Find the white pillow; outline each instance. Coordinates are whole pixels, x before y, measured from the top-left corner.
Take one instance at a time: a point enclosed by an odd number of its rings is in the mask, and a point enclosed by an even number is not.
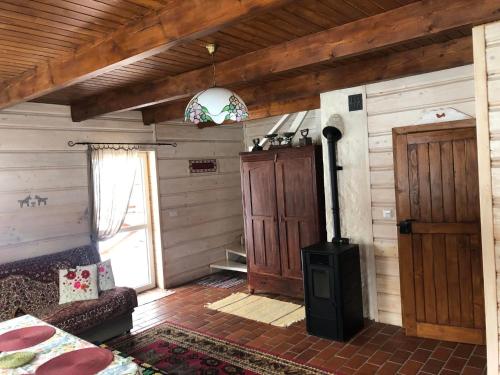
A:
[[[97,265],[90,265],[86,266],[77,267],[77,269],[59,269],[59,304],[62,304],[75,301],[98,299],[98,288]]]
[[[97,264],[98,276],[98,280],[99,290],[102,291],[110,290],[115,288],[115,282],[111,263],[111,259]]]

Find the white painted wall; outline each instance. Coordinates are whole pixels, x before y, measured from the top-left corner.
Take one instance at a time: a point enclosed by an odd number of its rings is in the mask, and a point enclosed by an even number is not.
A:
[[[167,287],[171,287],[205,275],[209,273],[209,265],[224,258],[225,248],[232,243],[239,242],[243,232],[243,215],[242,211],[239,152],[243,151],[243,130],[241,125],[231,125],[201,129],[184,123],[170,122],[157,125],[157,140],[175,140],[178,146],[174,148],[162,149],[158,154],[159,183],[165,278]],[[219,170],[215,173],[205,173],[189,174],[189,159],[217,159]]]
[[[153,140],[153,128],[144,127],[139,113],[131,112],[110,115],[80,123],[72,123],[69,108],[64,106],[29,103],[25,103],[0,111],[0,263],[51,253],[90,243],[88,201],[87,160],[86,147],[82,146],[71,148],[67,146],[67,141],[126,142],[145,142]],[[20,208],[19,200],[23,199],[29,195],[38,195],[49,198],[47,205]]]
[[[340,174],[340,190],[348,190],[342,192],[341,201],[342,216],[345,226],[344,234],[356,241],[355,237],[367,244],[368,252],[365,259],[375,258],[376,297],[371,295],[369,301],[376,301],[377,312],[373,314],[381,322],[398,325],[402,324],[397,240],[392,142],[392,128],[417,124],[430,111],[446,112],[445,108],[451,108],[475,118],[473,69],[471,65],[457,68],[372,84],[362,87],[322,94],[321,106],[322,116],[321,122],[323,126],[334,111],[343,116],[347,138],[339,143],[339,156],[345,169]],[[348,93],[362,93],[366,94],[364,111],[356,112],[346,112],[347,104],[345,97]],[[347,223],[358,225],[358,219],[371,219],[371,229],[362,224],[352,232]],[[384,218],[383,210],[391,210],[394,214],[392,218]],[[369,189],[363,184],[369,174]],[[447,117],[440,119],[434,116],[434,121],[448,121]],[[353,143],[347,141],[351,135],[357,140]],[[368,156],[368,168],[363,164]],[[371,231],[373,236],[371,241],[367,239]],[[368,143],[364,147],[360,146],[366,139]],[[365,218],[360,218],[360,212],[365,214]],[[365,278],[367,270],[371,270],[365,266]],[[368,205],[365,198],[370,200]],[[369,247],[373,242],[373,248]]]
[[[370,212],[371,201],[370,190],[368,152],[368,136],[366,110],[348,112],[348,96],[354,94],[362,94],[365,99],[365,87],[357,87],[343,90],[339,90],[321,94],[321,128],[338,125],[332,122],[332,115],[341,115],[343,136],[337,145],[338,149],[337,153],[338,165],[342,166],[343,170],[338,172],[339,182],[339,198],[342,236],[350,239],[352,243],[357,243],[360,247],[363,293],[364,316],[377,320],[377,312],[375,268],[373,253],[373,243],[372,224]],[[326,219],[328,240],[333,237],[333,229],[331,205],[331,192],[329,168],[324,168]],[[328,153],[328,146],[325,138],[321,136],[323,149],[323,162],[325,166],[329,166]]]

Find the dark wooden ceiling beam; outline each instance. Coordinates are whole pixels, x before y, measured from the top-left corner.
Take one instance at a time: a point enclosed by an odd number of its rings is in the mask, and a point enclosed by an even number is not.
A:
[[[285,4],[290,0],[209,0],[205,1],[191,0],[183,0],[168,3],[162,11],[145,17],[116,31],[103,40],[95,41],[90,45],[82,48],[74,54],[60,59],[54,59],[39,67],[33,72],[3,83],[0,93],[0,109],[24,101],[32,99],[120,67],[160,53],[182,42],[208,35],[253,15]]]
[[[255,120],[290,113],[312,110],[320,108],[320,95],[312,95],[314,96],[295,99],[279,101],[274,101],[250,106],[250,119]]]
[[[248,82],[271,75],[310,65],[343,59],[405,43],[409,41],[434,35],[442,32],[489,21],[500,18],[500,2],[496,0],[475,0],[472,10],[470,0],[447,0],[433,1],[423,0],[381,14],[369,17],[281,44],[252,52],[217,64],[216,69],[216,81],[219,86],[227,86],[237,83]],[[210,86],[212,82],[212,67],[206,67],[156,81],[132,86],[125,91],[120,89],[110,91],[81,100],[72,106],[73,121],[80,121],[110,112],[140,108],[189,96]]]
[[[267,110],[269,116],[301,111],[319,107],[318,95],[323,92],[351,87],[380,81],[467,65],[473,63],[472,42],[472,37],[464,37],[447,42],[435,44],[407,51],[399,52],[352,63],[319,72],[303,74],[296,77],[274,81],[242,89],[238,91],[245,99],[249,108],[251,120],[253,112],[259,116]],[[180,101],[143,109],[143,120],[146,125],[182,118],[187,101]]]

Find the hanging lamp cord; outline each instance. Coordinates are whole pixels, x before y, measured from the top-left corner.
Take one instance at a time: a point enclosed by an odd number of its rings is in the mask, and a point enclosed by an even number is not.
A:
[[[215,58],[215,49],[213,53],[211,53],[211,55],[213,71],[213,87],[216,87],[216,75]]]

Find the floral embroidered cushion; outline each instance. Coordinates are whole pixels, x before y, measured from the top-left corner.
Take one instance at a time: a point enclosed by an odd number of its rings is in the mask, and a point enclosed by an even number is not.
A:
[[[115,288],[115,282],[111,262],[111,260],[107,260],[97,264],[98,282],[99,291],[103,291],[110,290]],[[81,267],[77,267],[78,270]]]
[[[98,298],[98,285],[97,266],[95,265],[83,266],[78,267],[75,269],[59,269],[59,304],[62,304],[75,301],[89,300]]]

